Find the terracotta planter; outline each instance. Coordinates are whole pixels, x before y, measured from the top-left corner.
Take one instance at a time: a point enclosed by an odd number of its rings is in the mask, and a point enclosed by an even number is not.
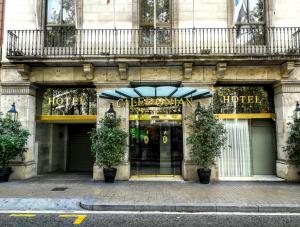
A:
[[[105,183],[114,183],[116,174],[117,173],[117,169],[115,168],[103,168],[103,172],[105,181]]]
[[[197,169],[198,176],[199,178],[199,182],[203,184],[209,184],[210,182],[211,173],[211,169],[207,170],[203,169]]]

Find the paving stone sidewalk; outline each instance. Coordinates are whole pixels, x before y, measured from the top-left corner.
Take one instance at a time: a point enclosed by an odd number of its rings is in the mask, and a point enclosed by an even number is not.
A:
[[[106,184],[102,182],[93,182],[90,176],[84,175],[68,174],[70,175],[48,175],[22,181],[12,181],[0,184],[0,210],[79,210],[83,209],[92,210],[125,210],[148,211],[182,211],[197,212],[204,211],[208,212],[213,211],[268,212],[300,212],[300,184],[295,183],[277,182],[214,182],[208,185],[204,185],[193,182],[117,182],[113,184]],[[53,191],[54,188],[67,188],[63,191]]]

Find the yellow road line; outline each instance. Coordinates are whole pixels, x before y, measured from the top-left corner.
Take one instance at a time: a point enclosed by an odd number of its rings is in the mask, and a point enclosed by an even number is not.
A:
[[[70,214],[70,215],[68,214],[64,214],[66,215],[59,215],[59,217],[65,218],[76,217],[76,218],[73,223],[74,225],[78,225],[82,223],[86,218],[87,215],[74,215]]]
[[[15,217],[34,217],[37,215],[35,214],[12,214],[8,216]]]

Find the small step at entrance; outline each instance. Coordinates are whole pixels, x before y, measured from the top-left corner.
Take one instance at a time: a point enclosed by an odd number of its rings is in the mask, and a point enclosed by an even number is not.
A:
[[[178,175],[135,175],[130,177],[129,181],[165,181],[180,182],[184,182],[182,176]]]

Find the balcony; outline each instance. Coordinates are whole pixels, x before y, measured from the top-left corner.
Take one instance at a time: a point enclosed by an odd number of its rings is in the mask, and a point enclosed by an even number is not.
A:
[[[250,27],[246,28],[209,28],[165,29],[141,30],[143,29],[75,29],[67,30],[63,29],[47,30],[9,30],[7,42],[7,58],[11,61],[51,60],[72,59],[95,59],[121,57],[131,58],[161,57],[172,58],[177,57],[230,58],[237,58],[241,57],[250,58],[266,58],[264,59],[292,58],[297,59],[300,55],[300,28],[292,27],[277,27],[265,28]]]

